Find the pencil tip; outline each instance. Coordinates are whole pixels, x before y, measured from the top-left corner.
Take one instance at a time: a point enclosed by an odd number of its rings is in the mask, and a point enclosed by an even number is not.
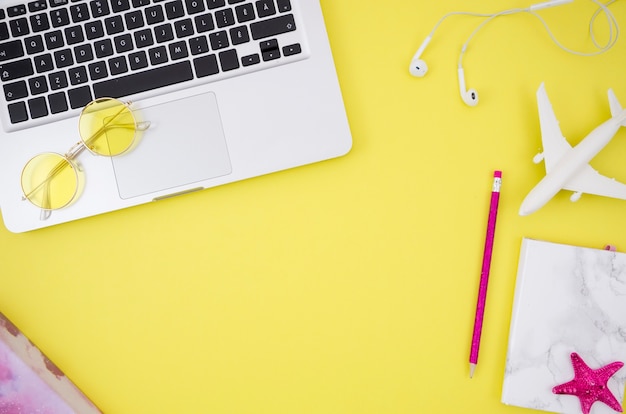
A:
[[[473,376],[476,366],[476,364],[472,363],[470,363],[470,374],[469,372],[470,379],[474,377]]]

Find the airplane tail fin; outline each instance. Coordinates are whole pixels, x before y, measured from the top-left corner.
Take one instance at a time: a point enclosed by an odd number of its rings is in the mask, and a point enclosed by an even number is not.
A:
[[[608,95],[610,107],[610,110],[613,117],[615,117],[619,115],[623,112],[623,109],[612,89],[608,89]],[[626,127],[626,119],[620,124],[624,127]]]

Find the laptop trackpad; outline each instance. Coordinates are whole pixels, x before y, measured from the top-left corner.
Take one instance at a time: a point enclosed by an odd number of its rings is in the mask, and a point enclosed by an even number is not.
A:
[[[228,174],[232,171],[216,98],[213,93],[205,93],[174,101],[138,109],[138,121],[150,121],[150,127],[142,133],[136,147],[127,153],[112,159],[120,197],[126,199],[197,182]]]

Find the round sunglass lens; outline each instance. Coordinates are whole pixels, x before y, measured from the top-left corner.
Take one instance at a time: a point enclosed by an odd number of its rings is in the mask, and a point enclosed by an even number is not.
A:
[[[59,154],[51,153],[44,153],[33,158],[27,163],[22,172],[21,181],[22,190],[25,198],[35,205],[43,209],[50,210],[58,209],[67,205],[74,199],[78,188],[78,178],[77,173],[73,165],[65,158]]]
[[[130,148],[134,140],[136,128],[136,122],[131,110],[127,105],[113,98],[101,98],[92,102],[85,107],[82,112],[79,121],[79,131],[81,138],[89,150],[97,154],[107,156],[114,156],[122,153]]]

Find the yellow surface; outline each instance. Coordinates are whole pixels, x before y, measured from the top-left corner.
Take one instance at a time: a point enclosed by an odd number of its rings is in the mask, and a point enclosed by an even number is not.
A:
[[[354,139],[353,151],[342,158],[17,236],[0,228],[0,308],[107,413],[271,413],[528,413],[499,403],[519,247],[522,236],[599,248],[609,242],[626,251],[626,202],[586,195],[574,205],[563,192],[536,214],[524,218],[516,214],[524,196],[544,175],[543,167],[530,161],[541,146],[534,92],[544,80],[564,134],[574,144],[610,115],[606,93],[611,86],[626,105],[626,39],[621,39],[609,53],[592,58],[569,55],[554,46],[537,20],[528,15],[509,16],[493,22],[475,38],[464,61],[468,86],[479,90],[481,101],[477,108],[466,107],[459,98],[455,68],[460,46],[480,20],[457,16],[442,26],[423,56],[431,68],[425,79],[413,79],[406,70],[411,57],[440,16],[454,10],[492,11],[529,5],[524,1],[413,1],[321,0]],[[479,367],[472,381],[468,377],[468,357],[493,169],[505,171]],[[590,1],[577,0],[573,4],[541,12],[561,41],[571,48],[591,50],[587,26],[595,7]],[[626,131],[622,131],[592,163],[602,172],[626,182]],[[610,8],[626,30],[626,1],[620,0]]]

